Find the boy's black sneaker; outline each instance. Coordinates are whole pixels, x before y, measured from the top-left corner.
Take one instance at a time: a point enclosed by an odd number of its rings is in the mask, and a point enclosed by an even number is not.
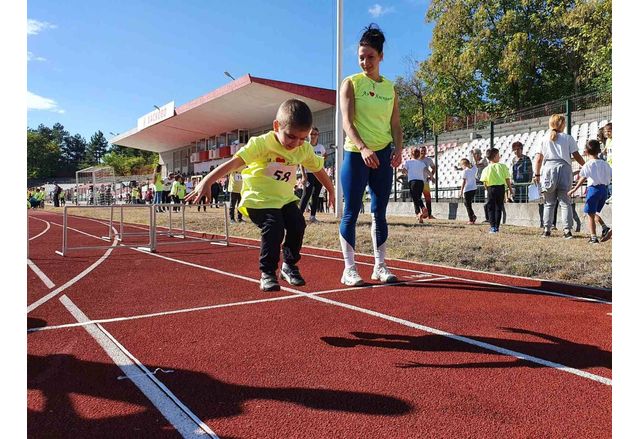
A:
[[[611,227],[605,226],[602,229],[601,242],[604,242],[609,240],[610,238],[611,240],[612,232]]]
[[[294,286],[302,286],[306,284],[305,280],[301,276],[298,267],[295,265],[290,265],[283,263],[280,273],[280,278],[287,281],[290,284]]]
[[[572,235],[571,231],[565,231],[564,234],[564,239],[573,239],[573,235]]]
[[[260,287],[262,291],[280,291],[280,287],[278,283],[277,277],[273,274],[265,273],[261,273],[260,283]]]
[[[544,237],[549,237],[551,236],[551,232],[548,230],[544,230],[541,236]]]
[[[591,236],[589,240],[588,241],[589,244],[598,244],[599,242],[598,238],[595,236]]]

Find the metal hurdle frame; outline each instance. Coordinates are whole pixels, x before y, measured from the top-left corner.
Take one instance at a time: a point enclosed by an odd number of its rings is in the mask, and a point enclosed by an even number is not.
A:
[[[206,207],[223,206],[224,228],[224,238],[216,239],[197,238],[188,240],[187,238],[185,224],[185,213],[187,208],[193,208],[199,206],[196,204],[186,204],[164,203],[160,204],[150,205],[156,207],[164,207],[168,209],[169,219],[168,231],[158,231],[156,218],[159,213],[155,208],[153,211],[153,218],[154,232],[152,246],[150,251],[154,251],[160,245],[169,245],[189,243],[195,242],[200,243],[207,242],[211,244],[221,244],[229,247],[229,233],[228,212],[226,203],[215,203],[200,205]],[[182,215],[182,226],[180,235],[174,234],[172,214],[175,207],[179,208]],[[168,235],[166,236],[181,238],[181,241],[167,242],[158,242],[156,238],[159,235]]]
[[[216,239],[197,238],[193,239],[187,239],[185,215],[186,208],[194,205],[164,203],[162,204],[143,204],[111,205],[106,206],[96,205],[81,206],[73,205],[65,205],[63,212],[63,225],[62,250],[54,253],[64,257],[69,251],[93,249],[104,249],[112,246],[83,246],[69,247],[68,242],[68,209],[110,209],[110,216],[108,225],[109,235],[98,238],[107,241],[116,240],[117,244],[113,247],[135,248],[154,253],[159,245],[166,245],[192,243],[200,243],[221,244],[229,247],[229,227],[226,203],[219,203],[223,206],[224,228],[224,238]],[[149,209],[149,232],[124,232],[124,209]],[[158,231],[157,220],[158,208],[169,208],[169,231]],[[174,233],[172,212],[175,207],[180,209],[182,217],[181,233],[177,235]],[[148,236],[149,240],[148,245],[134,244],[123,244],[122,241],[125,236]],[[166,235],[182,239],[172,242],[157,242],[157,235]],[[119,229],[114,236],[114,213],[115,209],[120,209]],[[204,206],[214,207],[214,204]]]

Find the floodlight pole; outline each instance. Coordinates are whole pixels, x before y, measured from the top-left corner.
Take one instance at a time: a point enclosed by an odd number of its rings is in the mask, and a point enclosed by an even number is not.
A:
[[[336,218],[341,218],[343,213],[343,201],[342,188],[340,182],[340,174],[343,158],[343,146],[344,142],[343,135],[343,128],[340,105],[340,87],[342,79],[342,47],[343,19],[342,13],[343,9],[343,0],[337,0],[337,13],[336,58],[336,88],[335,133],[335,170],[334,175],[335,189],[335,214]]]

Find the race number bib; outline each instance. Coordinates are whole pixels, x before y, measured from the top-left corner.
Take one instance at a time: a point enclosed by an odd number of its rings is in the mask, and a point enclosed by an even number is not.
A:
[[[278,181],[291,182],[295,182],[296,178],[296,165],[287,165],[283,163],[275,162],[271,162],[265,169],[264,174]]]

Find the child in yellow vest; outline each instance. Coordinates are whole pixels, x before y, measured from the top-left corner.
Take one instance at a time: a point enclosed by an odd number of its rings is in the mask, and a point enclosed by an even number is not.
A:
[[[242,196],[238,210],[261,229],[261,249],[259,267],[261,272],[260,283],[262,291],[280,291],[276,274],[282,245],[284,263],[280,270],[280,277],[296,287],[306,284],[297,268],[306,225],[304,217],[298,207],[298,198],[293,191],[296,180],[297,165],[305,166],[328,189],[331,206],[334,202],[334,188],[323,167],[324,159],[314,154],[313,148],[306,140],[312,128],[312,114],[308,106],[300,100],[290,99],[280,105],[273,123],[273,130],[264,135],[253,137],[232,158],[209,173],[187,197],[187,201],[197,202],[203,197],[211,199],[211,183],[246,166],[242,173],[243,181]]]
[[[501,220],[501,215],[504,208],[505,192],[505,187],[508,187],[509,196],[512,196],[513,192],[511,181],[509,177],[509,169],[506,164],[499,163],[500,157],[498,148],[491,148],[488,152],[489,165],[483,169],[480,179],[483,182],[488,194],[488,200],[487,202],[490,227],[489,233],[498,233]]]

